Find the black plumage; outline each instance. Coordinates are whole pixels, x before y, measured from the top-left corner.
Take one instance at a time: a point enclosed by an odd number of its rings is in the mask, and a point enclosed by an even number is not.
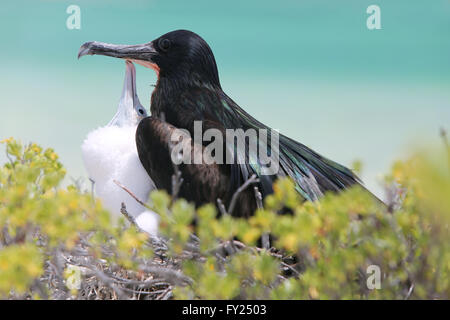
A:
[[[80,50],[80,55],[89,54],[102,54],[131,60],[154,69],[158,74],[158,80],[151,98],[151,112],[152,116],[141,121],[136,132],[136,143],[141,162],[158,188],[171,191],[171,178],[173,173],[168,142],[170,133],[176,128],[188,130],[194,136],[194,121],[201,121],[203,132],[211,128],[217,129],[225,135],[226,129],[271,129],[247,113],[242,108],[223,92],[214,56],[208,44],[197,34],[184,30],[178,30],[166,34],[148,44],[133,46],[116,46],[99,43],[86,43]],[[179,195],[199,205],[221,198],[225,203],[229,202],[233,193],[253,174],[259,175],[258,186],[264,197],[273,192],[272,185],[277,177],[288,176],[294,180],[298,191],[306,200],[315,201],[328,191],[339,191],[361,182],[351,170],[322,156],[300,143],[281,134],[279,134],[279,171],[272,175],[262,175],[260,160],[257,154],[249,152],[247,148],[239,149],[232,143],[224,144],[224,154],[234,151],[238,157],[253,159],[242,164],[236,162],[229,164],[183,164],[179,166],[184,179]],[[253,192],[250,188],[241,194],[238,207],[232,214],[239,216],[248,216],[252,214],[256,206]],[[269,153],[276,151],[267,138]],[[210,142],[204,142],[200,147],[200,151]],[[192,139],[185,143],[195,144]]]

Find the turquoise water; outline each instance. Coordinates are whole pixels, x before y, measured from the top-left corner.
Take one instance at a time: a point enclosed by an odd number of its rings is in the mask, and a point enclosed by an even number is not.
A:
[[[12,136],[56,148],[72,178],[86,177],[80,155],[80,144],[89,131],[108,122],[114,114],[121,91],[125,67],[123,61],[102,57],[85,57],[78,61],[76,57],[80,44],[92,40],[129,44],[147,42],[169,31],[182,28],[195,31],[207,40],[216,56],[223,89],[237,102],[258,119],[311,147],[326,156],[347,165],[358,158],[365,163],[362,177],[368,187],[379,195],[378,175],[385,172],[393,159],[405,156],[410,147],[422,143],[439,143],[438,128],[450,128],[450,2],[446,0],[424,1],[334,1],[330,0],[286,1],[228,1],[224,2],[200,1],[30,1],[18,0],[0,4],[1,45],[0,50],[0,91],[1,97],[0,138]],[[137,66],[138,89],[141,102],[148,108],[151,91],[156,78],[151,70]],[[369,31],[366,26],[366,8],[372,4],[380,5],[382,30]],[[66,25],[66,9],[72,3],[81,7],[81,30],[67,30]]]

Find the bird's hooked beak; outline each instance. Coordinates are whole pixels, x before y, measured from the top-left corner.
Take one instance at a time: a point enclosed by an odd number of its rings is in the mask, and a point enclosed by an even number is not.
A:
[[[145,44],[133,45],[118,45],[101,42],[94,41],[84,43],[80,48],[78,54],[78,59],[86,55],[101,55],[124,59],[132,61],[144,66],[152,69],[156,71],[157,75],[159,75],[159,67],[153,62],[152,58],[158,53],[151,42]]]
[[[136,70],[133,63],[127,60],[126,63],[126,71],[125,75],[124,84],[120,101],[126,100],[127,99],[131,99],[133,108],[141,118],[147,116],[145,110],[140,102],[137,94],[136,83]],[[141,111],[144,110],[144,113]]]
[[[126,69],[123,88],[119,103],[118,109],[116,114],[113,118],[109,123],[108,126],[115,126],[137,125],[140,120],[148,116],[146,111],[140,102],[137,94],[136,83],[136,70],[132,62],[126,60]]]

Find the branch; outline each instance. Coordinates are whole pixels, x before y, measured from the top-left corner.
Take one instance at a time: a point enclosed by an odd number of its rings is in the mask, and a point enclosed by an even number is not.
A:
[[[120,211],[126,218],[129,222],[139,228],[136,223],[134,217],[133,217],[127,212],[125,203],[123,202],[122,201]]]
[[[128,189],[119,182],[117,180],[113,180],[113,182],[125,191],[132,197],[140,204],[144,207],[150,210],[152,210],[152,208],[150,207],[138,198]]]
[[[93,179],[89,178],[89,179],[91,183],[91,196],[93,201],[95,201],[95,191],[94,193],[95,181]]]
[[[173,287],[169,286],[163,291],[164,292],[155,299],[158,300],[168,300],[172,295],[171,291]]]
[[[223,216],[228,214],[222,200],[219,197],[217,200],[217,205],[220,212]]]
[[[233,195],[228,209],[228,213],[231,214],[232,214],[233,211],[237,201],[239,195],[251,184],[259,182],[259,180],[256,175],[257,174],[253,174],[250,178],[245,181],[236,191]]]
[[[257,186],[255,186],[254,189],[255,197],[258,210],[259,209],[263,209],[263,204],[262,195]],[[268,250],[271,246],[270,241],[270,237],[268,233],[263,233],[261,238],[262,246],[263,248]]]
[[[193,283],[192,279],[182,274],[180,271],[166,267],[152,266],[141,265],[139,268],[141,270],[149,273],[154,274],[168,282],[175,285],[189,285]]]
[[[255,186],[254,189],[255,197],[258,210],[259,209],[263,209],[263,206],[262,195],[257,186]]]
[[[408,291],[407,295],[406,295],[404,300],[408,300],[411,296],[413,292],[415,287],[414,282],[410,287]]]
[[[117,295],[120,300],[123,300],[128,298],[125,294],[123,288],[120,288],[117,284],[116,286],[115,281],[102,271],[100,270],[94,265],[80,264],[84,267],[88,269],[95,274],[96,277],[103,283],[114,291]]]

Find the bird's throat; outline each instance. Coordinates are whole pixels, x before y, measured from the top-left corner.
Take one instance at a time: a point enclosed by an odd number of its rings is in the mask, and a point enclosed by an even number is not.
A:
[[[159,79],[160,68],[159,67],[157,64],[147,61],[140,60],[134,59],[130,61],[132,61],[147,68],[149,68],[155,71],[156,74],[158,79]]]
[[[171,86],[170,83],[163,78],[159,77],[158,78],[155,88],[152,93],[151,98],[151,104],[150,109],[152,116],[156,117],[160,119],[168,120],[166,116],[169,111],[170,113],[170,106],[176,101],[178,94]]]

